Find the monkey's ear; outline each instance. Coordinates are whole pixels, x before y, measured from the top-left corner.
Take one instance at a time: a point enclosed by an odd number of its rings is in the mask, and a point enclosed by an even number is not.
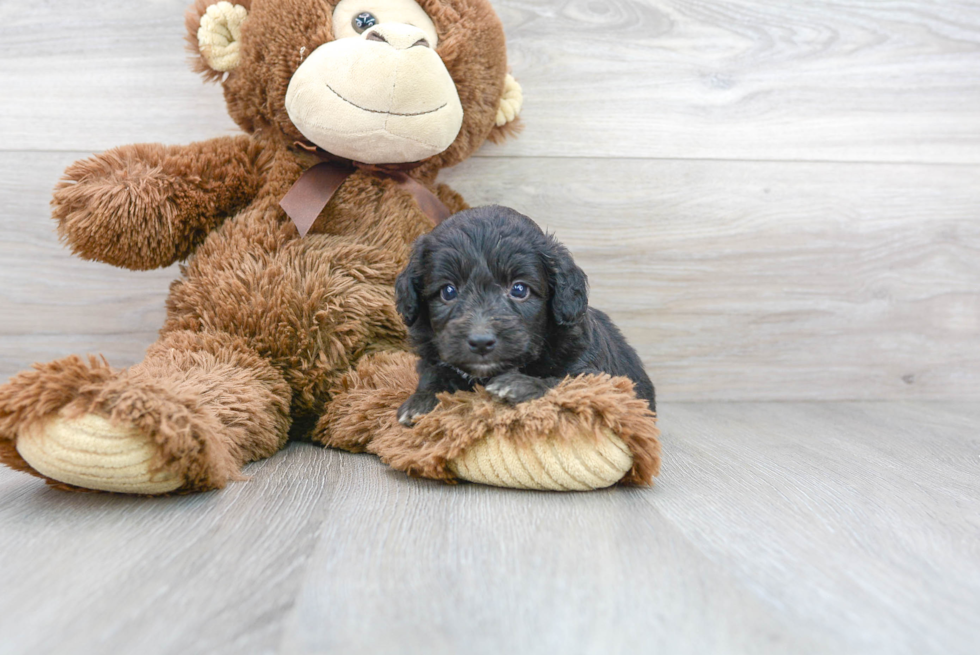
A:
[[[551,288],[549,303],[551,314],[558,326],[573,325],[585,318],[588,306],[588,280],[586,274],[575,263],[568,250],[553,237],[549,236],[549,251],[545,257],[545,262]]]
[[[512,75],[507,74],[504,83],[503,93],[499,103],[496,115],[496,123],[489,136],[490,140],[495,143],[500,143],[510,136],[516,136],[523,128],[519,115],[523,106],[523,95],[521,86]]]
[[[413,247],[411,258],[405,270],[398,275],[395,285],[395,292],[396,308],[406,325],[410,327],[416,322],[420,314],[421,308],[420,292],[423,282],[422,261],[425,247],[424,236],[417,239]]]
[[[188,9],[185,19],[185,23],[188,30],[188,46],[192,53],[196,54],[194,68],[210,80],[219,80],[223,74],[234,70],[239,66],[241,59],[240,43],[242,26],[248,15],[248,0],[237,0],[245,4],[233,4],[225,0],[218,2],[211,0],[198,0]]]

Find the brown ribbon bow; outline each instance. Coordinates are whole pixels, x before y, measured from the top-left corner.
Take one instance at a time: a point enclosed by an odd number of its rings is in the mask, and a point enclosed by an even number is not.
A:
[[[390,179],[412,195],[424,213],[437,225],[450,216],[451,212],[441,200],[422,184],[406,173],[418,164],[407,165],[375,166],[355,162],[339,161],[321,149],[297,143],[298,147],[316,154],[322,161],[304,172],[278,204],[293,221],[302,237],[306,236],[321,212],[346,179],[359,169]]]

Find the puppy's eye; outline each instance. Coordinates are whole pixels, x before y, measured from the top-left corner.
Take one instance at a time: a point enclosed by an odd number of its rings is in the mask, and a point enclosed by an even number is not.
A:
[[[529,291],[528,287],[524,283],[518,282],[513,284],[511,288],[509,293],[512,298],[519,299],[523,299],[527,298]]]
[[[355,31],[360,34],[377,24],[377,19],[371,12],[363,12],[356,15],[352,20],[352,25]]]
[[[455,286],[451,285],[446,285],[440,289],[440,294],[443,301],[449,302],[455,299],[458,295],[458,291]]]

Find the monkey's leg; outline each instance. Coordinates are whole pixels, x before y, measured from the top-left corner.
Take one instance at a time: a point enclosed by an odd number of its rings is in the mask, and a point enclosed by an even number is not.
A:
[[[341,379],[312,438],[330,447],[375,453],[394,468],[414,475],[447,481],[461,479],[497,486],[526,489],[585,490],[601,488],[616,484],[649,484],[660,468],[660,447],[656,420],[645,401],[636,399],[629,379],[587,375],[564,380],[542,397],[514,406],[496,400],[483,389],[443,396],[439,406],[410,429],[397,422],[396,410],[416,388],[415,357],[408,353],[378,353],[364,357]]]
[[[92,358],[87,364],[76,356],[44,364],[18,375],[0,389],[0,461],[13,468],[39,475],[57,486],[142,494],[200,491],[223,487],[229,480],[234,480],[245,463],[272,455],[285,443],[289,426],[290,390],[279,373],[246,345],[245,341],[225,333],[170,332],[149,348],[144,362],[119,372]]]

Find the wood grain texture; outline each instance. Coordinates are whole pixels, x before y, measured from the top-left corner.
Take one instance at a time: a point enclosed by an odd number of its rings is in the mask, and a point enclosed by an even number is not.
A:
[[[645,497],[708,557],[783,612],[791,624],[841,636],[836,652],[885,653],[974,653],[980,630],[975,618],[980,610],[980,440],[977,436],[980,410],[976,404],[954,408],[917,403],[847,404],[809,404],[680,406],[673,409],[667,422],[672,479],[683,481],[659,499]]]
[[[864,403],[663,403],[661,410],[666,459],[657,487],[571,494],[508,491],[476,485],[449,486],[407,478],[366,455],[350,455],[301,444],[249,469],[251,480],[212,494],[151,500],[56,492],[24,474],[0,469],[0,653],[109,652],[174,653],[555,653],[863,653],[968,655],[980,638],[980,493],[980,410],[975,403]]]
[[[974,1],[859,2],[822,0],[803,4],[732,0],[693,3],[676,0],[494,0],[507,31],[511,66],[525,88],[527,129],[517,143],[482,151],[487,156],[627,157],[980,163],[980,11]],[[5,148],[27,150],[101,150],[117,144],[143,141],[177,143],[217,136],[231,130],[218,87],[203,87],[187,67],[182,16],[187,0],[162,0],[141,5],[139,13],[120,0],[97,3],[6,3],[0,10],[0,128]]]
[[[3,149],[97,151],[132,142],[183,143],[227,134],[237,129],[225,110],[220,87],[204,83],[191,71],[185,45],[184,11],[191,2],[183,0],[161,0],[141,4],[136,12],[132,4],[122,0],[88,1],[66,3],[0,4],[0,89],[0,132]]]
[[[517,79],[525,85],[527,133],[507,151],[508,155],[538,156],[744,159],[978,163],[980,159],[980,113],[974,110],[980,103],[980,11],[973,1],[903,3],[841,0],[787,3],[746,0],[698,2],[679,0],[515,0],[495,3],[508,27],[510,58]]]
[[[655,490],[618,489],[581,496],[506,492],[490,495],[482,487],[447,488],[428,483],[400,484],[396,474],[382,470],[330,499],[338,505],[347,493],[360,495],[361,505],[347,504],[342,525],[326,521],[283,641],[283,652],[567,653],[972,653],[980,632],[975,617],[980,607],[980,523],[980,445],[975,430],[980,414],[976,407],[884,404],[667,405],[661,410],[668,460]]]
[[[330,512],[342,521],[324,523],[292,616],[285,628],[281,651],[298,655],[317,653],[493,654],[498,653],[657,653],[818,652],[827,641],[812,630],[796,630],[729,574],[699,553],[660,512],[644,502],[644,495],[658,496],[660,490],[628,491],[616,489],[579,495],[496,490],[474,485],[448,487],[426,481],[406,481],[386,469],[371,467],[338,492]]]
[[[133,272],[75,258],[58,240],[49,207],[52,189],[68,164],[91,153],[0,153],[0,299],[0,379],[5,379],[35,362],[42,362],[73,354],[102,353],[113,365],[126,366],[141,360],[146,346],[153,342],[165,316],[164,302],[169,284],[178,274],[177,267],[151,272]]]
[[[556,233],[590,276],[593,304],[610,313],[642,355],[662,398],[679,400],[718,399],[976,398],[980,393],[980,220],[980,167],[956,166],[617,160],[574,161],[524,158],[515,160],[474,159],[443,176],[474,205],[505,200]],[[0,289],[0,375],[7,377],[30,364],[79,352],[101,352],[120,367],[138,361],[164,319],[163,301],[176,269],[137,274],[74,258],[57,242],[48,213],[49,192],[63,167],[84,153],[0,153],[0,231],[0,259],[6,282]]]
[[[152,499],[101,494],[71,494],[46,488],[42,481],[5,469],[0,472],[0,568],[0,654],[21,653],[232,653],[273,651],[281,639],[281,624],[291,606],[324,513],[322,499],[334,492],[336,479],[347,468],[340,453],[308,445],[294,445],[286,451],[246,469],[252,479],[216,493]]]

